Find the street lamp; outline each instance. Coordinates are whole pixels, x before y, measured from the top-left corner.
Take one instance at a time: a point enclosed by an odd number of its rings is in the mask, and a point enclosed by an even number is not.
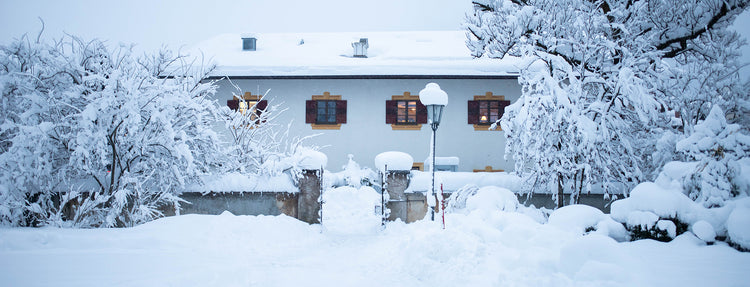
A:
[[[440,89],[439,85],[435,83],[428,83],[425,88],[419,92],[419,97],[422,104],[426,106],[428,117],[428,122],[431,126],[432,130],[432,138],[431,145],[432,163],[430,167],[432,175],[432,185],[431,192],[434,199],[435,197],[437,205],[437,200],[435,188],[435,140],[436,131],[440,122],[443,110],[443,108],[448,104],[448,97],[446,92]],[[434,221],[434,206],[431,210],[431,220]]]

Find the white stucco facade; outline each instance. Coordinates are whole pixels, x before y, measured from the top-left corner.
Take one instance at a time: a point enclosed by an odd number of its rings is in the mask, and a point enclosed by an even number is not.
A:
[[[255,94],[271,89],[266,98],[272,104],[279,104],[287,110],[282,113],[277,123],[285,124],[291,121],[290,132],[292,137],[320,134],[304,143],[320,147],[329,158],[328,169],[337,170],[348,161],[347,154],[352,154],[361,165],[373,167],[373,160],[377,154],[387,151],[400,151],[410,154],[416,162],[422,162],[428,157],[430,144],[431,128],[425,123],[420,130],[395,130],[385,122],[385,101],[390,100],[393,95],[403,95],[405,91],[415,95],[430,82],[436,82],[448,94],[449,100],[436,136],[436,156],[454,156],[460,158],[459,171],[470,171],[490,166],[494,169],[513,170],[512,162],[504,160],[504,135],[502,131],[477,131],[467,120],[467,103],[476,95],[485,95],[487,91],[513,102],[519,98],[520,88],[516,79],[446,79],[367,79],[363,78],[329,79],[318,77],[310,79],[282,78],[268,79],[231,79],[241,90]],[[338,130],[318,130],[305,123],[305,101],[311,99],[313,95],[321,95],[326,92],[335,95],[341,95],[341,99],[347,101],[347,122]],[[232,99],[237,90],[224,79],[217,83],[220,87],[216,95],[220,104]]]
[[[512,170],[514,164],[504,159],[505,136],[502,131],[475,130],[474,125],[468,123],[468,101],[490,92],[512,103],[520,97],[520,87],[517,81],[520,59],[508,58],[501,59],[473,58],[465,43],[465,31],[423,31],[419,32],[319,33],[256,34],[256,50],[243,50],[241,34],[223,34],[193,46],[191,54],[204,56],[217,66],[210,76],[219,86],[216,99],[222,106],[236,94],[247,92],[257,95],[271,89],[266,99],[271,105],[280,104],[287,109],[278,119],[284,124],[291,122],[291,137],[320,134],[304,143],[319,147],[328,157],[328,169],[337,170],[347,162],[349,153],[362,165],[373,167],[375,155],[387,151],[400,151],[410,154],[417,163],[424,162],[429,155],[431,127],[424,123],[420,130],[395,130],[386,121],[386,101],[408,92],[415,97],[429,82],[435,82],[448,94],[449,100],[437,133],[436,155],[440,157],[459,157],[458,171],[471,171],[491,166],[493,170]],[[337,130],[313,129],[312,125],[306,123],[306,101],[327,92],[347,101],[347,121]],[[366,57],[356,57],[351,43],[367,39],[368,48]]]

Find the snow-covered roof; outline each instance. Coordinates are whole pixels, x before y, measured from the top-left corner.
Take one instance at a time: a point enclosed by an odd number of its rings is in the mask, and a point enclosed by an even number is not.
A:
[[[473,58],[465,44],[465,31],[421,31],[419,32],[357,32],[335,33],[271,33],[255,34],[257,41],[257,51],[243,51],[241,34],[223,34],[197,44],[190,49],[191,55],[202,55],[213,60],[217,67],[212,76],[345,76],[384,75],[388,76],[411,75],[439,76],[443,75],[466,76],[509,76],[514,77],[518,75],[518,60],[514,58],[499,59]],[[358,42],[360,38],[368,38],[369,47],[366,58],[353,57],[352,43]]]

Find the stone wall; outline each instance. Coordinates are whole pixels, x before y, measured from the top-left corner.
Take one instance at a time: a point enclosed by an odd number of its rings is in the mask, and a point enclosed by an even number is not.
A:
[[[278,215],[283,214],[294,217],[297,217],[297,194],[290,193],[260,192],[212,192],[204,194],[197,192],[186,192],[181,195],[181,198],[189,202],[180,204],[180,214],[219,214],[226,210],[236,215]]]

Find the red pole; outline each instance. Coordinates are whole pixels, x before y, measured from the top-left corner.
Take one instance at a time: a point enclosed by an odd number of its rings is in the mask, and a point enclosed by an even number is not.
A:
[[[442,226],[444,230],[445,228],[445,201],[443,191],[443,186],[442,182],[440,187],[441,193],[441,201],[440,205],[442,210]]]

